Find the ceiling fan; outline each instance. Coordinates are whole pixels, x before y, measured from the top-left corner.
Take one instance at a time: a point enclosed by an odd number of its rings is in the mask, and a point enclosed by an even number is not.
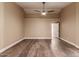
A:
[[[33,10],[36,12],[40,12],[42,15],[46,15],[47,13],[54,12],[54,10],[49,10],[48,12],[45,8],[45,6],[46,2],[42,2],[43,6],[42,11],[37,10]]]

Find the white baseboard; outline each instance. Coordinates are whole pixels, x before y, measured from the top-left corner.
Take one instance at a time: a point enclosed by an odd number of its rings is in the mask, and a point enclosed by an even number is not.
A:
[[[51,39],[51,37],[24,37],[24,39]]]
[[[21,39],[11,44],[4,48],[0,49],[0,53],[1,53],[15,45],[25,39]]]
[[[62,40],[74,46],[79,49],[79,46],[69,41],[62,38],[59,38]]]

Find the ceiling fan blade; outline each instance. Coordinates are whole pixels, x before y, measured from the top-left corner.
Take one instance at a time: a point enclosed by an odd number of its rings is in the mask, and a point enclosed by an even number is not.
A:
[[[33,11],[40,12],[39,10],[35,10]]]
[[[50,12],[56,12],[53,10],[49,10],[51,11],[47,11]]]

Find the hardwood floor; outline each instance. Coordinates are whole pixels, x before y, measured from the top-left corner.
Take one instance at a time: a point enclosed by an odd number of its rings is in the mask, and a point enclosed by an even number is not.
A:
[[[36,39],[31,40],[33,39],[27,39],[25,40],[24,40],[11,48],[7,50],[0,54],[1,57],[56,57],[54,56],[58,57],[56,56],[61,57],[59,56],[64,57],[78,57],[79,55],[79,50],[73,46],[59,39],[51,39],[53,40],[47,39],[49,40],[45,39],[42,40]]]

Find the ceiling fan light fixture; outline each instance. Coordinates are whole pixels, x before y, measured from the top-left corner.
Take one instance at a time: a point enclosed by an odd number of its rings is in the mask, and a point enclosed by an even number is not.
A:
[[[40,14],[45,15],[46,15],[46,12],[43,12]]]

